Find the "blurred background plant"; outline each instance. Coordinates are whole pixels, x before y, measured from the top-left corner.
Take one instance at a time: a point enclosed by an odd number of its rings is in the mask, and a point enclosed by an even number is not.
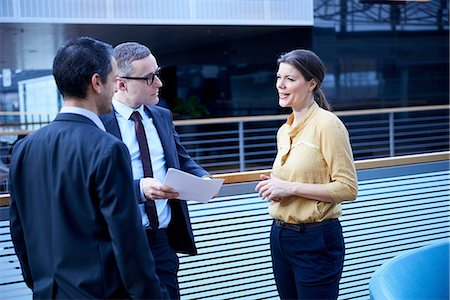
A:
[[[174,107],[172,111],[174,116],[181,117],[201,117],[210,115],[210,113],[206,106],[200,103],[198,96],[191,96],[186,100],[180,97],[174,97]]]

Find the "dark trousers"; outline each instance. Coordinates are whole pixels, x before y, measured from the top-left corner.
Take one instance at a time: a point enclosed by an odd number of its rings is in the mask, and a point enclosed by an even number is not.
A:
[[[284,224],[275,221],[272,226],[270,238],[272,261],[273,268],[276,285],[281,299],[337,299],[339,290],[339,283],[341,276],[343,267],[345,248],[341,226],[337,218],[320,223],[313,223],[309,226]]]
[[[175,252],[169,244],[168,239],[167,230],[163,229],[155,232],[151,230],[145,230],[149,244],[151,250],[155,261],[155,265],[156,273],[169,294],[170,299],[180,299],[178,280],[177,274],[179,267],[179,259]]]

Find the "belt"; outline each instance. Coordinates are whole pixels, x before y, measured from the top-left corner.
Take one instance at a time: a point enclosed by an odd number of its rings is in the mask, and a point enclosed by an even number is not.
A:
[[[167,232],[167,228],[159,228],[156,230],[155,230],[150,227],[143,228],[145,229],[145,232],[149,232],[153,233],[158,232],[165,232],[163,233]]]
[[[297,224],[287,223],[276,219],[275,218],[274,223],[277,227],[289,229],[300,232],[306,229],[311,228],[319,227],[329,223],[333,223],[338,221],[339,220],[335,218],[333,219],[328,219],[321,222],[317,222],[305,223]]]

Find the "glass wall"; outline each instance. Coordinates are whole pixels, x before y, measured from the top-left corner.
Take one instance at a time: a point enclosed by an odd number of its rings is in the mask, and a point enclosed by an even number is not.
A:
[[[313,27],[282,28],[267,28],[268,33],[223,41],[213,34],[220,34],[221,30],[216,28],[210,31],[214,41],[206,47],[192,48],[184,52],[173,68],[171,76],[177,83],[162,91],[170,106],[177,111],[180,102],[192,103],[198,107],[198,112],[181,112],[177,115],[188,117],[193,115],[218,116],[274,114],[279,112],[274,85],[274,75],[276,71],[276,59],[281,53],[297,48],[312,49],[321,57],[327,68],[327,75],[323,84],[323,88],[335,110],[345,110],[442,104],[448,104],[449,94],[449,46],[448,7],[446,1],[437,1],[416,3],[412,2],[404,3],[384,1],[315,1],[315,23]],[[171,53],[169,58],[163,52],[161,58],[168,65],[176,53]],[[240,27],[227,27],[226,31],[239,33]]]
[[[367,1],[317,1],[315,9],[315,25],[313,31],[313,49],[323,58],[328,68],[329,78],[326,90],[334,107],[339,110],[443,104],[448,104],[449,96],[449,46],[448,1],[417,2]]]
[[[195,44],[181,52],[166,54],[164,52],[156,53],[163,68],[163,79],[165,86],[162,90],[162,97],[173,111],[176,117],[190,117],[195,116],[210,117],[269,114],[274,114],[279,111],[275,88],[276,59],[281,53],[297,48],[311,48],[312,42],[312,27],[262,27],[212,26],[207,27],[199,26],[191,31],[205,40],[210,38],[212,42],[197,48]],[[186,107],[191,107],[190,113]],[[219,37],[226,34],[226,38]]]

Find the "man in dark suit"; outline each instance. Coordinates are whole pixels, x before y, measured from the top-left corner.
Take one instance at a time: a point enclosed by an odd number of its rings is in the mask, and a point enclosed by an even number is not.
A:
[[[171,300],[180,298],[177,275],[179,263],[176,253],[197,254],[186,202],[174,199],[179,195],[170,187],[162,184],[167,169],[171,167],[185,171],[201,177],[209,178],[209,174],[192,159],[181,144],[179,137],[174,128],[171,112],[164,108],[157,106],[159,90],[162,86],[157,61],[148,48],[137,43],[124,43],[114,47],[114,55],[118,64],[118,76],[116,80],[117,91],[114,96],[113,103],[113,112],[101,117],[108,132],[122,140],[127,146],[131,156],[135,189],[135,197],[140,202],[142,222],[146,232],[149,244],[155,260],[157,274],[169,293]],[[142,126],[144,134],[140,136],[138,126]]]
[[[132,174],[129,154],[124,144],[105,132],[104,126],[97,115],[111,111],[111,99],[115,90],[116,63],[111,45],[86,37],[71,39],[58,51],[53,64],[53,73],[59,90],[64,98],[64,106],[53,122],[19,141],[13,150],[10,173],[10,189],[11,195],[10,218],[11,234],[15,250],[20,262],[25,282],[33,292],[33,297],[40,299],[102,299],[115,298],[160,299],[167,296],[166,291],[161,291],[159,279],[155,274],[154,263],[140,220],[138,205],[133,196]]]

